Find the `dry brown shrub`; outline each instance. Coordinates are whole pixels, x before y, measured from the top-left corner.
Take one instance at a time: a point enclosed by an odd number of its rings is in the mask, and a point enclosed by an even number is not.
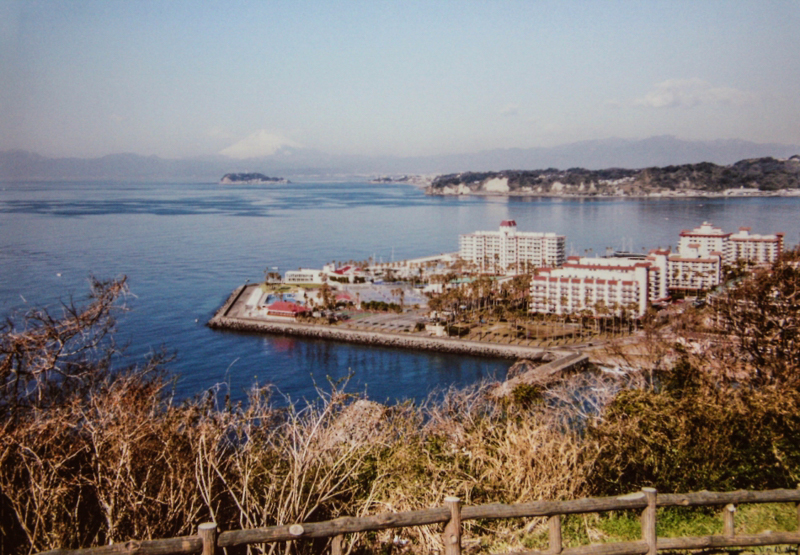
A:
[[[125,288],[111,285],[101,291],[85,312],[74,308],[61,320],[52,318],[18,333],[6,329],[0,363],[3,368],[0,455],[0,550],[6,553],[25,553],[191,534],[200,522],[214,520],[223,529],[251,528],[439,506],[447,495],[457,495],[469,504],[580,497],[594,451],[570,422],[577,417],[572,402],[550,403],[559,410],[548,412],[547,403],[521,406],[490,399],[487,385],[450,391],[419,406],[409,403],[387,407],[345,393],[338,385],[319,391],[319,400],[304,405],[276,402],[269,388],[254,388],[243,406],[218,406],[214,394],[176,406],[166,394],[160,358],[141,368],[114,372],[101,342],[114,328],[109,314],[117,295]],[[440,550],[439,527],[348,535],[345,549],[357,553],[394,543],[395,536],[414,541],[407,549]],[[499,533],[512,545],[519,540],[519,523],[476,523],[467,526],[473,538]],[[246,550],[254,552],[321,552],[327,544],[325,540],[284,544],[254,545]],[[548,399],[577,398],[564,390]],[[89,343],[81,346],[81,325]]]
[[[493,399],[488,393],[492,386],[485,384],[474,388],[447,391],[442,401],[428,403],[419,410],[402,413],[402,421],[393,424],[397,430],[405,430],[402,439],[391,446],[379,461],[379,476],[385,477],[377,486],[375,498],[382,506],[395,512],[442,505],[444,497],[456,494],[465,504],[500,503],[518,503],[544,499],[566,499],[584,494],[584,477],[590,466],[593,451],[574,429],[565,428],[542,407],[530,410],[517,408]],[[502,538],[510,545],[518,545],[521,522],[465,522],[467,536]],[[401,535],[410,537],[419,548],[428,550],[441,549],[438,526],[404,530]]]
[[[194,471],[192,446],[185,425],[187,418],[185,412],[160,402],[162,384],[158,381],[143,382],[138,372],[116,378],[100,391],[90,397],[86,406],[80,407],[81,435],[91,453],[91,472],[82,477],[86,486],[95,492],[104,523],[103,529],[104,543],[118,542],[133,537],[144,539],[191,534],[201,515],[205,516],[203,502],[194,484]]]

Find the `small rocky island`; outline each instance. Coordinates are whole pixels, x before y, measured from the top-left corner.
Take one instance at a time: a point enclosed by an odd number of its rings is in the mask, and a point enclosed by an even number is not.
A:
[[[284,178],[270,177],[260,173],[227,173],[220,179],[220,184],[265,184],[288,183],[290,182]]]

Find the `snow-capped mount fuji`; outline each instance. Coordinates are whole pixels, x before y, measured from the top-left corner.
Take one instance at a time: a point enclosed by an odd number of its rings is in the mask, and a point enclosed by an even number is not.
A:
[[[798,145],[766,144],[735,140],[687,141],[668,136],[659,136],[640,140],[615,138],[580,142],[551,147],[496,149],[467,154],[407,157],[337,155],[289,144],[279,144],[269,155],[240,158],[216,155],[179,159],[171,159],[133,154],[116,154],[95,158],[51,158],[20,150],[0,152],[0,181],[56,181],[60,180],[157,181],[179,182],[184,181],[217,182],[223,174],[259,172],[268,175],[278,175],[294,180],[312,180],[369,179],[379,175],[441,174],[474,171],[530,170],[545,168],[566,169],[576,167],[588,169],[621,168],[638,168],[708,162],[725,165],[744,159],[766,157],[787,158],[800,152]]]

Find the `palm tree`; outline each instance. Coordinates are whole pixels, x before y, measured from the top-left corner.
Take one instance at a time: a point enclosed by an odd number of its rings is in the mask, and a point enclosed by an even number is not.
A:
[[[428,306],[430,310],[436,312],[437,314],[441,313],[443,305],[443,300],[441,296],[437,296],[432,298],[428,301]]]
[[[597,333],[600,334],[600,327],[601,319],[604,319],[608,313],[608,309],[604,300],[600,299],[594,303],[594,312],[596,316],[597,328]]]
[[[320,289],[320,293],[322,300],[323,304],[323,308],[328,309],[332,308],[334,304],[334,298],[330,286],[325,282]]]

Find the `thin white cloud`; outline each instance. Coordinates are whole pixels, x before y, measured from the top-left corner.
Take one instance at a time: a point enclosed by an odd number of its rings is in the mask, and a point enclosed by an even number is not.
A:
[[[671,79],[655,84],[654,88],[643,97],[634,100],[635,105],[653,108],[668,108],[677,107],[688,108],[702,105],[721,104],[741,105],[752,101],[755,96],[751,93],[728,87],[716,87],[701,79],[696,78],[692,79]]]
[[[500,114],[507,117],[514,116],[518,115],[519,111],[519,106],[516,104],[509,104],[500,110]]]
[[[237,159],[242,159],[273,155],[284,147],[292,147],[297,148],[302,147],[302,145],[284,137],[267,131],[262,129],[251,134],[243,139],[220,151],[222,155]]]

